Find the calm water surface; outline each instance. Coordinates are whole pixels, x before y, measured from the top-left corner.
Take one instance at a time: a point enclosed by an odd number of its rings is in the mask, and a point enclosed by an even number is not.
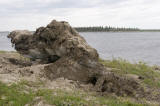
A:
[[[12,46],[10,42],[10,39],[7,38],[8,33],[1,33],[0,31],[0,50],[11,51],[15,50],[14,49],[13,47],[12,49]]]
[[[116,58],[120,57],[121,58],[126,59],[132,62],[143,61],[149,64],[155,64],[160,65],[160,32],[113,32],[115,33],[109,32],[88,32],[86,33],[80,33],[87,41],[91,46],[97,49],[99,53],[101,58],[108,59]],[[15,50],[12,47],[9,39],[7,39],[7,33],[0,33],[0,50],[9,50],[7,51]]]

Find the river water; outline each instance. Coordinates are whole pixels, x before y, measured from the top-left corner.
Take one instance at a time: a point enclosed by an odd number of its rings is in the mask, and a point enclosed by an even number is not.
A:
[[[82,32],[84,33],[80,33],[92,47],[96,48],[99,53],[101,58],[106,59],[120,58],[128,60],[132,62],[142,61],[152,65],[155,64],[160,65],[160,32]],[[0,33],[0,50],[1,50],[11,51],[15,49],[11,47],[10,39],[7,38],[7,34],[9,33]]]

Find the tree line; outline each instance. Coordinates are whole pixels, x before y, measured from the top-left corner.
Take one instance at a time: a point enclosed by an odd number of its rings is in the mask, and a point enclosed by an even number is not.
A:
[[[123,28],[115,27],[105,26],[107,27],[100,26],[97,26],[93,27],[75,27],[75,29],[79,32],[112,32],[125,31],[140,31],[140,29],[138,28]]]

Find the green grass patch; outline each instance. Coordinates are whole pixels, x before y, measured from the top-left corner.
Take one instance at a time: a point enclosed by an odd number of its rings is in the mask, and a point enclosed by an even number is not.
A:
[[[125,74],[132,74],[137,75],[143,78],[144,78],[143,82],[148,85],[152,87],[156,87],[160,88],[160,72],[155,71],[153,67],[146,64],[147,63],[140,62],[133,64],[128,61],[121,59],[105,60],[100,59],[99,61],[104,65],[107,67],[112,68],[114,69],[112,71],[116,73],[124,75]]]
[[[0,50],[0,53],[4,54],[5,53],[18,53],[15,51],[6,51]]]
[[[0,51],[0,54],[6,53],[6,51]]]
[[[146,104],[135,103],[132,101],[128,99],[123,98],[119,98],[113,97],[111,95],[107,97],[104,97],[91,94],[82,92],[67,92],[60,90],[55,91],[51,90],[40,90],[37,92],[37,96],[42,96],[47,102],[48,103],[52,105],[61,106],[150,106]]]
[[[33,92],[29,92],[27,93],[23,92],[24,90],[24,86],[19,84],[13,84],[9,86],[0,82],[0,106],[23,106],[28,103],[32,101],[34,97],[35,96],[31,93]]]
[[[42,96],[44,99],[45,101],[46,99],[47,103],[58,106],[83,106],[88,104],[89,102],[86,101],[83,97],[83,96],[77,93],[61,91],[62,90],[58,90],[52,91],[54,90],[48,90],[45,89],[37,91],[37,95],[36,93],[37,96]]]
[[[114,97],[110,95],[106,97],[98,96],[95,94],[91,92],[88,93],[83,91],[79,91],[79,90],[70,92],[68,91],[61,90],[41,89],[40,88],[35,91],[35,90],[28,88],[30,85],[30,83],[35,84],[39,84],[41,85],[43,83],[35,83],[26,81],[22,81],[16,84],[8,85],[0,82],[0,106],[24,106],[25,104],[34,105],[34,99],[37,97],[41,97],[45,103],[57,106],[150,106],[145,104],[140,103],[136,103],[130,99]],[[37,85],[36,87],[38,87]]]

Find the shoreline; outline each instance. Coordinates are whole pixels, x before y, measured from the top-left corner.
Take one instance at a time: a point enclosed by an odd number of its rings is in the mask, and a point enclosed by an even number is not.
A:
[[[112,33],[113,32],[113,33],[116,32],[123,32],[121,33],[126,32],[160,32],[160,30],[143,30],[139,31],[77,31],[80,33],[91,32],[96,32],[94,33],[99,32],[103,32],[101,33],[107,32],[105,33],[110,32]],[[8,33],[8,34],[12,31],[0,31],[0,33]],[[36,31],[32,31],[30,32],[34,32]]]

